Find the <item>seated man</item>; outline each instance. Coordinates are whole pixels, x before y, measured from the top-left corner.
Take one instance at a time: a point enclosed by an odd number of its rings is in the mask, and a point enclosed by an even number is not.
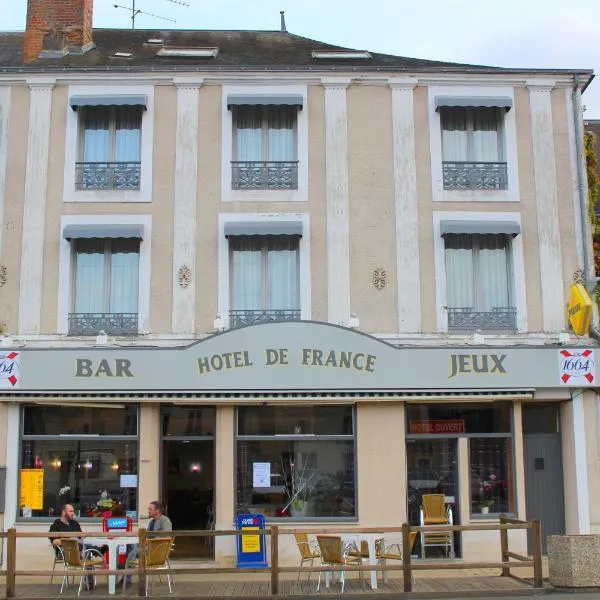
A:
[[[161,531],[168,532],[172,532],[172,521],[163,513],[164,509],[163,504],[159,501],[156,500],[151,502],[148,507],[148,512],[149,520],[147,528],[147,532],[157,532]],[[139,554],[139,549],[138,545],[135,545],[127,557],[126,566],[127,568],[131,561],[138,558]],[[131,581],[131,577],[130,575],[127,575],[125,582],[128,586]]]
[[[61,517],[55,520],[50,527],[49,532],[53,533],[64,532],[82,532],[80,524],[74,517],[75,513],[73,505],[69,504],[65,504],[62,508],[61,513]],[[80,549],[95,549],[102,554],[107,547],[98,548],[98,547],[87,544],[78,538]],[[57,547],[61,545],[61,541],[59,537],[50,538],[56,553],[58,553]],[[93,586],[93,577],[88,578],[88,587]]]

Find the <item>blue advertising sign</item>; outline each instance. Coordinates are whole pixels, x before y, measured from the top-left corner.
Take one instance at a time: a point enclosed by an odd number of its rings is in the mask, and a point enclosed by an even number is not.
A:
[[[106,521],[107,530],[126,530],[128,526],[128,517],[109,517]]]
[[[265,519],[264,515],[258,514],[245,514],[236,516],[236,529],[245,532],[237,537],[237,568],[248,568],[267,567],[265,535],[257,532],[265,529]]]

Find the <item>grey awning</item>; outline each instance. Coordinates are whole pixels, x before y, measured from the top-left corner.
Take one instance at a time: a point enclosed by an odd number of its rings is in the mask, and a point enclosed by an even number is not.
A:
[[[138,106],[145,109],[147,105],[147,95],[107,95],[91,96],[77,95],[69,97],[69,103],[72,109],[75,110],[82,106]]]
[[[276,222],[238,222],[225,224],[224,232],[226,237],[233,236],[280,235],[302,236],[302,222],[297,222],[274,221]]]
[[[63,234],[63,238],[67,240],[86,238],[128,238],[143,239],[143,226],[135,224],[133,225],[120,224],[102,225],[83,224],[81,225],[68,225],[64,227]]]
[[[281,105],[296,106],[302,109],[303,103],[303,99],[302,95],[265,95],[257,94],[247,95],[229,94],[227,97],[227,104],[228,108],[239,105]]]
[[[441,107],[497,107],[509,110],[513,106],[512,98],[507,97],[459,96],[436,96],[435,101],[436,111]]]
[[[496,221],[492,220],[486,221],[456,220],[444,220],[440,222],[440,231],[442,236],[448,234],[499,234],[518,235],[521,231],[520,224],[515,221]]]

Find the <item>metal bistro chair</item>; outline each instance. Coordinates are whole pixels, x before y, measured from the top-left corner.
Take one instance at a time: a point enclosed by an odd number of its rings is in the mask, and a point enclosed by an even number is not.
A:
[[[387,560],[394,560],[401,561],[403,560],[402,549],[402,539],[398,538],[385,545],[385,540],[380,544],[376,545],[378,562],[380,566],[385,566]],[[410,547],[411,553],[415,543],[417,535],[417,531],[410,531]],[[383,581],[387,582],[388,578],[388,574],[385,569],[383,572]]]
[[[341,537],[335,536],[317,536],[317,540],[321,555],[321,561],[324,566],[345,566],[348,564],[360,565],[362,561],[360,558],[349,556],[349,547],[343,544]],[[342,588],[341,591],[343,594],[345,583],[345,570],[340,570],[340,579]],[[317,592],[320,588],[321,572],[319,572]],[[326,572],[326,585],[328,588],[329,578],[329,572]]]
[[[93,577],[95,582],[95,573],[99,570],[105,570],[105,564],[104,558],[98,550],[92,549],[85,550],[82,558],[80,550],[78,539],[61,539],[61,545],[64,561],[65,573],[63,577],[60,591],[60,595],[68,585],[69,571],[74,571],[89,570],[89,574],[78,575],[80,579],[78,590],[78,597],[80,595],[83,584],[84,578]]]
[[[64,567],[64,556],[63,551],[60,545],[52,545],[52,543],[50,547],[53,554],[53,561],[52,572],[50,582],[51,585],[55,576],[55,572],[57,564]]]
[[[145,595],[148,596],[149,582],[151,576],[157,576],[160,578],[161,571],[166,571],[167,581],[168,582],[169,594],[173,594],[172,581],[169,571],[169,556],[174,544],[174,537],[157,537],[155,538],[148,538],[146,546],[146,562],[145,566],[146,574],[146,584]],[[139,565],[139,559],[135,559],[126,564],[127,568],[137,568]],[[125,590],[127,577],[123,577],[123,593]]]
[[[304,563],[310,561],[310,567],[314,566],[314,561],[321,557],[317,545],[315,548],[315,544],[311,544],[308,538],[308,534],[295,534],[295,539],[301,556],[301,560],[298,571],[298,580],[299,582]],[[307,581],[310,581],[311,573],[309,570]]]
[[[445,496],[442,494],[424,494],[422,497],[422,504],[420,512],[420,526],[449,525],[453,525],[453,517],[451,508],[445,505]],[[438,531],[430,532],[422,531],[420,535],[421,547],[421,558],[425,559],[425,551],[426,547],[440,547],[444,548],[447,556],[454,559],[454,531]]]

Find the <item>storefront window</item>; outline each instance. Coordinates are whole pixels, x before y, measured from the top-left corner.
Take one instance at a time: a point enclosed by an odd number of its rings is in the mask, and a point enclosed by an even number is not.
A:
[[[512,483],[513,479],[513,469],[512,442],[511,438],[470,438],[469,443],[470,465],[471,513],[503,513],[514,512]]]
[[[245,407],[238,409],[237,472],[237,513],[261,513],[271,518],[352,518],[356,517],[355,500],[355,446],[352,407]]]
[[[120,514],[137,518],[137,406],[111,408],[30,406],[23,408],[23,432],[21,442],[20,500],[19,516],[26,518],[37,517],[54,517],[60,514],[61,506],[66,503],[72,503],[80,517],[100,517],[111,514]]]
[[[433,440],[443,440],[448,438],[467,437],[469,446],[469,465],[459,465],[460,472],[464,473],[464,469],[468,469],[470,485],[470,495],[468,499],[471,514],[478,515],[492,513],[515,512],[514,499],[514,476],[512,444],[511,404],[506,402],[498,402],[488,404],[476,405],[472,404],[452,405],[428,404],[407,406],[407,438],[417,440],[427,437]],[[441,493],[443,479],[432,481],[437,478],[437,475],[428,477],[427,493]],[[422,452],[419,455],[420,465],[431,464],[436,457]],[[409,490],[412,484],[410,478],[419,480],[409,469]],[[457,514],[458,498],[454,498],[455,515]],[[463,498],[461,502],[468,500]]]

